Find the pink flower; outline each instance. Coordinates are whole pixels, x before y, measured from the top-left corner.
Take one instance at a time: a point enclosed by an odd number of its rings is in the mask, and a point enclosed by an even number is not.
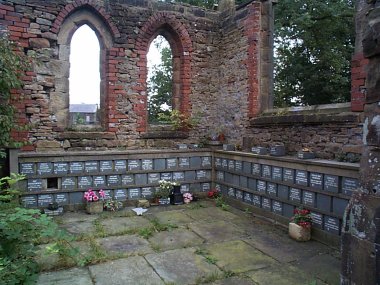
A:
[[[100,197],[104,199],[106,194],[105,194],[104,190],[101,189],[99,192]]]

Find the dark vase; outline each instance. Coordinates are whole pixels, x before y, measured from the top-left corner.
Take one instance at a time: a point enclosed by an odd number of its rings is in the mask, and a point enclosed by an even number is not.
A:
[[[183,196],[180,190],[180,186],[179,185],[177,186],[173,186],[172,194],[170,196],[170,201],[172,205],[180,205],[184,203],[183,198]]]

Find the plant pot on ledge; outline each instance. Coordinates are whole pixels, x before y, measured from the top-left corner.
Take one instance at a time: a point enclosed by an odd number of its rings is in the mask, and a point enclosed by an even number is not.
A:
[[[103,201],[98,201],[94,202],[88,202],[86,205],[86,212],[89,214],[98,214],[103,212]]]
[[[309,241],[311,238],[311,227],[303,227],[291,222],[290,224],[289,222],[289,233],[290,237],[298,241]]]

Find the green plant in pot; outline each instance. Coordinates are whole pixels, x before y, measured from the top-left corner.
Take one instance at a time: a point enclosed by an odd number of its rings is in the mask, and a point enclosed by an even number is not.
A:
[[[158,189],[156,190],[155,197],[159,199],[159,204],[164,205],[169,204],[170,202],[170,195],[171,195],[174,188],[174,186],[178,186],[179,185],[177,182],[173,182],[165,180],[160,180]]]

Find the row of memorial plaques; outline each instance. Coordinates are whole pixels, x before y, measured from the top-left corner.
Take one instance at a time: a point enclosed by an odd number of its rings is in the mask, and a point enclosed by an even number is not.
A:
[[[353,191],[359,188],[359,183],[358,179],[349,177],[342,177],[334,175],[310,172],[273,166],[266,165],[262,165],[257,169],[264,169],[260,171],[261,175],[257,175],[258,176],[275,181],[282,181],[297,185],[310,187],[319,190],[324,190],[328,192],[337,193],[342,192],[343,194],[351,196]],[[217,171],[216,176],[219,181],[224,181],[236,185],[244,186],[247,182],[248,178],[245,176],[222,171]],[[252,163],[252,174],[256,174],[253,171],[258,164]]]
[[[210,180],[211,178],[211,170],[199,170],[195,171],[182,171],[176,172],[154,173],[129,174],[117,175],[105,175],[83,176],[73,177],[75,176],[61,177],[60,189],[66,190],[79,189],[86,189],[90,187],[105,187],[107,186],[112,187],[134,185],[157,184],[160,180],[177,181]],[[36,179],[28,179],[27,186],[28,191],[39,191],[43,190],[43,178],[38,178]]]
[[[230,187],[226,187],[223,185],[216,184],[216,188],[219,190],[225,195],[229,197],[257,207],[270,212],[290,218],[294,215],[295,206],[273,199],[267,197],[263,197],[255,194]],[[315,212],[311,212],[313,222],[313,226],[324,230],[333,234],[339,235],[341,228],[341,219],[334,217]]]
[[[56,174],[60,175],[67,174],[104,173],[111,173],[115,172],[120,173],[131,171],[146,170],[144,171],[155,170],[160,170],[182,168],[192,168],[211,167],[211,157],[208,156],[204,157],[187,157],[173,158],[141,159],[119,160],[84,161],[82,162],[34,162],[20,163],[20,174],[23,174],[27,176],[38,175],[49,175]]]

